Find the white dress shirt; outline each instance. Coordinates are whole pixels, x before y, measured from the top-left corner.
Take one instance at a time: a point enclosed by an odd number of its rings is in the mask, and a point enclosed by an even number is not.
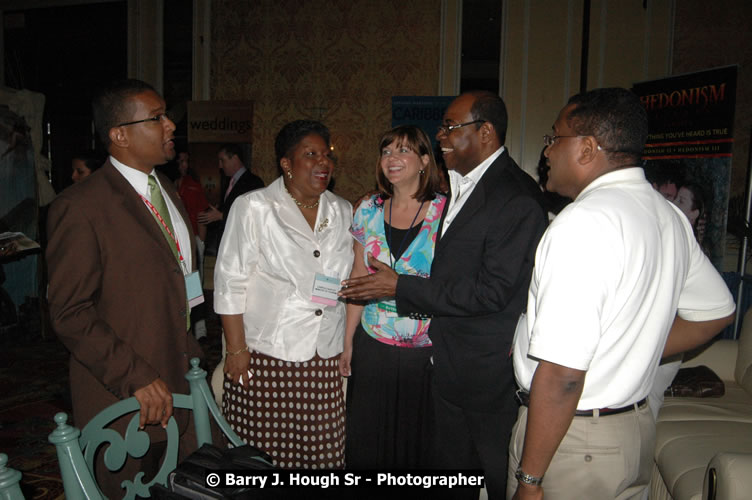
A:
[[[503,152],[505,148],[502,146],[466,175],[464,176],[453,170],[448,170],[451,189],[451,197],[442,228],[442,234],[445,234],[447,230],[462,208],[477,184],[490,166]]]
[[[229,182],[223,199],[227,199],[234,186],[239,179],[243,175],[248,171],[245,167],[242,167],[232,176]]]
[[[189,273],[192,268],[192,257],[189,231],[179,211],[162,187],[158,177],[152,169],[151,175],[153,174],[161,191],[169,212],[173,227],[175,237],[177,238],[184,261],[184,273]],[[111,156],[108,158],[113,165],[123,176],[135,190],[139,194],[151,202],[151,196],[148,187],[148,179],[149,175],[126,165]],[[151,215],[151,210],[145,204],[145,206]],[[156,219],[154,224],[160,224]]]
[[[345,305],[343,300],[332,306],[311,301],[316,272],[334,277],[339,281],[348,277],[353,263],[352,240],[349,231],[352,219],[352,208],[350,203],[328,191],[321,195],[316,222],[313,231],[286,190],[281,177],[267,187],[241,195],[232,205],[217,257],[214,280],[214,309],[219,314],[243,314],[245,338],[249,348],[279,359],[298,362],[311,360],[316,352],[323,358],[329,358],[342,352],[345,326]]]

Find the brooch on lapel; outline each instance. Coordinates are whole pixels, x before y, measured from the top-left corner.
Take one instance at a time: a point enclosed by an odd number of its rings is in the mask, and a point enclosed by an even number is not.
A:
[[[330,219],[326,218],[318,225],[317,230],[317,232],[319,232],[323,231],[324,228],[328,227],[329,221],[329,220]]]

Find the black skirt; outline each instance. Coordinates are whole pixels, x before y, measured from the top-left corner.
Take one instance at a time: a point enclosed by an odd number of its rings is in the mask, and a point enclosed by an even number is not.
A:
[[[431,389],[432,364],[430,359],[433,351],[433,347],[413,348],[398,347],[383,343],[371,337],[359,325],[354,335],[351,368],[352,373],[347,382],[345,456],[347,469],[380,469],[387,470],[425,468],[428,464],[430,446],[433,424]]]

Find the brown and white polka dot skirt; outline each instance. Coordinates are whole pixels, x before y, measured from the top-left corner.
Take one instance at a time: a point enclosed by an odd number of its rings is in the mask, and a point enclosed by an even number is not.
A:
[[[322,469],[340,469],[344,467],[345,413],[342,382],[338,369],[338,356],[324,360],[316,354],[312,360],[304,362],[291,362],[279,360],[254,351],[251,356],[251,368],[253,373],[248,390],[225,379],[222,411],[234,431],[246,442],[270,454],[276,466],[283,468]]]

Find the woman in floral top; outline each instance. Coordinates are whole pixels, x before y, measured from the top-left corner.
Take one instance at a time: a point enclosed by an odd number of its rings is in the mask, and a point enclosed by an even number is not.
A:
[[[353,469],[406,469],[426,466],[431,416],[430,384],[432,344],[428,334],[430,320],[426,318],[398,316],[394,299],[348,304],[344,350],[340,359],[340,370],[343,376],[348,376],[346,422],[346,467]],[[363,201],[355,212],[351,232],[355,240],[352,276],[362,276],[369,272],[367,261],[368,254],[389,265],[398,273],[428,277],[446,198],[439,193],[440,178],[429,138],[417,126],[401,126],[386,132],[379,142],[380,154],[376,170],[380,193]]]

